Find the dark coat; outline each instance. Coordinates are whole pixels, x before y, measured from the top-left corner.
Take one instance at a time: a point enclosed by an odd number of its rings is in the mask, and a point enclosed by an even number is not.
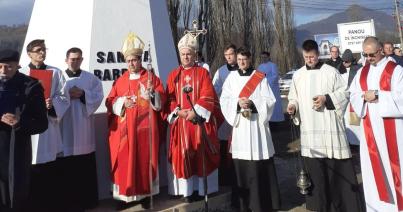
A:
[[[355,64],[353,63],[350,68],[348,79],[348,86],[349,88],[355,76],[358,71],[362,66],[355,63]]]
[[[393,54],[388,56],[392,57],[394,60],[395,60],[397,64],[403,67],[403,58],[397,55]]]
[[[17,108],[20,113],[20,117],[19,122],[16,126],[12,127],[0,121],[0,205],[16,208],[19,208],[23,206],[28,197],[32,156],[31,143],[31,135],[44,132],[48,128],[47,112],[44,98],[43,89],[38,81],[21,73],[17,72],[14,77],[3,84],[0,89],[0,117],[7,112],[16,114]]]
[[[342,74],[346,73],[346,68],[344,67],[342,59],[339,57],[335,60],[337,61],[333,61],[331,58],[326,61],[325,63],[335,68],[339,71],[340,74]]]

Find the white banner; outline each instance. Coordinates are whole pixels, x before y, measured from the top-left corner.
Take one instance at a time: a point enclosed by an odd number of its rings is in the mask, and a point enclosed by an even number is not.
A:
[[[340,43],[340,52],[344,52],[344,50],[349,49],[354,53],[361,53],[362,51],[362,44],[365,38],[369,36],[375,36],[375,31],[373,18],[372,20],[357,22],[343,23],[337,24]]]

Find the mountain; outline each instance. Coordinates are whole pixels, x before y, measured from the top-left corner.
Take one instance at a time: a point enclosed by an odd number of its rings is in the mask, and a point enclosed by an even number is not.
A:
[[[297,27],[296,36],[297,42],[300,46],[304,40],[309,39],[313,39],[313,35],[318,34],[337,33],[337,23],[343,23],[359,21],[364,21],[374,19],[375,30],[376,36],[382,40],[389,40],[393,42],[399,42],[397,35],[396,22],[392,16],[387,14],[384,12],[374,10],[359,6],[360,5],[353,5],[347,9],[343,12],[337,13],[325,19],[304,24]]]
[[[19,51],[21,51],[23,47],[23,44],[27,30],[28,26],[26,25],[16,25],[12,26],[0,25],[0,49],[11,49]]]

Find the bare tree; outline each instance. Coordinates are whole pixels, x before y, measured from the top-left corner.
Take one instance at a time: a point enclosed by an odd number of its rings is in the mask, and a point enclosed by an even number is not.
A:
[[[203,28],[207,28],[208,26],[208,21],[209,11],[208,0],[199,0],[198,11],[198,22],[200,27]],[[199,49],[197,49],[201,52],[203,52],[204,46],[205,40],[206,42],[206,37],[204,36],[199,36],[198,41],[199,45]]]
[[[238,38],[236,21],[235,19],[237,11],[234,5],[233,0],[224,0],[220,1],[209,1],[208,4],[210,15],[206,17],[207,21],[206,20],[208,32],[206,36],[206,50],[207,56],[206,58],[210,63],[211,70],[214,75],[215,70],[224,63],[224,58],[222,52],[225,46],[230,43],[234,43],[238,45]]]
[[[273,0],[274,16],[274,32],[275,38],[274,43],[272,47],[272,55],[273,59],[277,64],[279,68],[279,72],[283,74],[285,73],[296,65],[300,63],[300,57],[296,47],[295,36],[295,32],[291,0]]]
[[[181,11],[180,8],[180,0],[167,0],[170,23],[172,31],[172,35],[175,43],[179,42],[178,41],[178,24],[180,16]]]
[[[299,57],[295,43],[295,33],[291,0],[222,0],[218,1],[200,0],[194,3],[190,0],[168,0],[170,12],[171,24],[173,32],[174,39],[176,43],[182,35],[183,27],[188,29],[193,15],[198,20],[200,27],[206,28],[208,32],[206,36],[200,36],[199,41],[199,51],[203,52],[204,57],[209,63],[213,74],[218,67],[224,64],[223,50],[226,45],[230,43],[235,43],[238,47],[243,46],[251,50],[255,67],[261,62],[259,57],[261,51],[271,50],[274,62],[277,63],[282,73],[294,66],[295,62],[298,62]]]
[[[291,0],[284,0],[284,7],[285,21],[284,19],[285,33],[286,37],[285,38],[287,46],[286,51],[286,57],[287,69],[283,71],[287,71],[293,68],[302,63],[301,59],[301,55],[297,47],[295,33],[296,35],[294,24],[294,18],[293,11],[291,3]]]
[[[182,16],[181,16],[183,21],[183,25],[185,29],[188,29],[189,27],[191,17],[192,5],[192,0],[181,0],[181,8]]]

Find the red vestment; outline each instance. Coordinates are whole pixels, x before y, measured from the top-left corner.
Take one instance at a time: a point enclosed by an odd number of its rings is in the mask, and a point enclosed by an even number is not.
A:
[[[217,136],[217,129],[224,119],[219,106],[219,102],[207,70],[201,67],[196,66],[186,69],[181,66],[169,73],[167,84],[167,94],[168,98],[167,110],[172,113],[178,105],[182,109],[191,109],[191,105],[186,98],[186,94],[182,90],[186,85],[190,85],[193,89],[190,95],[193,104],[202,107],[211,113],[209,120],[204,123],[207,134],[216,150],[219,152],[219,142]],[[178,178],[183,178],[187,179],[194,175],[201,177],[203,176],[202,165],[202,152],[200,148],[202,133],[200,126],[196,125],[179,117],[170,125],[170,134],[169,161],[172,165],[174,175]],[[219,167],[219,154],[213,154],[207,144],[206,146],[206,174],[208,175]]]
[[[149,100],[144,99],[141,95],[147,85],[148,77],[148,73],[143,68],[140,72],[140,78],[135,80],[129,80],[129,70],[116,80],[106,100],[106,104],[109,116],[109,142],[111,163],[112,181],[115,185],[119,186],[119,195],[129,196],[150,194],[149,167],[149,139],[150,121],[149,115],[151,110],[152,152],[152,177],[154,182],[158,168],[159,138],[159,131],[161,120],[162,122],[160,113],[150,108]],[[113,106],[119,97],[130,97],[129,96],[136,99],[135,107],[125,109],[123,116],[118,116],[112,113]],[[152,80],[155,92],[158,92],[161,98],[161,105],[164,105],[165,99],[165,94],[162,82],[159,78],[152,74]]]

